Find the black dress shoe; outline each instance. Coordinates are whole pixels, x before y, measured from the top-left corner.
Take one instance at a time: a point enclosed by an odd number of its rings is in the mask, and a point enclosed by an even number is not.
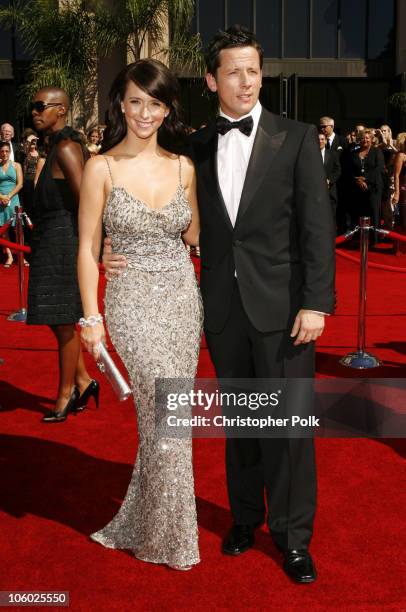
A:
[[[90,398],[93,396],[97,409],[99,405],[99,392],[100,390],[99,383],[93,378],[89,384],[80,396],[77,402],[76,411],[81,411],[85,409]]]
[[[74,391],[63,409],[58,411],[54,410],[49,411],[43,416],[42,421],[47,423],[54,422],[61,422],[65,421],[69,413],[75,413],[77,408],[77,403],[79,396],[79,390],[75,387]]]
[[[309,553],[306,549],[301,550],[289,549],[284,552],[285,559],[283,568],[286,574],[294,581],[298,583],[310,583],[315,581],[317,576],[315,567],[312,559]]]
[[[254,543],[254,527],[247,525],[234,525],[229,532],[223,542],[222,547],[222,552],[225,554],[236,556],[246,551],[252,547]]]

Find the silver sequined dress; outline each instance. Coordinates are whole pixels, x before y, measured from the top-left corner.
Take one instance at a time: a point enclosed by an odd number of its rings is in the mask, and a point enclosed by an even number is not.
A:
[[[179,161],[179,186],[172,199],[161,209],[155,210],[129,194],[125,188],[113,185],[105,207],[104,221],[107,234],[111,237],[113,251],[126,255],[127,266],[122,275],[108,282],[105,297],[105,312],[107,327],[112,341],[129,374],[133,388],[138,424],[138,451],[133,473],[125,498],[118,513],[106,527],[91,535],[92,539],[108,547],[131,549],[136,557],[145,561],[183,566],[199,563],[198,538],[192,464],[192,450],[191,439],[159,439],[155,432],[154,378],[194,378],[196,370],[202,325],[202,304],[193,266],[180,235],[191,222],[191,211],[181,180],[181,166]]]

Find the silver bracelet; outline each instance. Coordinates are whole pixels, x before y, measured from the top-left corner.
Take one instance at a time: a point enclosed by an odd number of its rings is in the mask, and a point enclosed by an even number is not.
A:
[[[83,318],[80,318],[78,323],[80,327],[92,327],[98,324],[99,323],[103,323],[103,317],[100,313],[96,315],[92,315],[87,318],[81,317]]]

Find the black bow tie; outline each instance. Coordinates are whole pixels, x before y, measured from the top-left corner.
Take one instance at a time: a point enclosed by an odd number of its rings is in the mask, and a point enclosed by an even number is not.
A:
[[[240,130],[244,134],[247,136],[250,136],[253,128],[253,119],[250,115],[238,121],[232,122],[222,116],[218,116],[216,122],[216,128],[218,133],[222,135],[226,134],[232,129],[236,128]]]

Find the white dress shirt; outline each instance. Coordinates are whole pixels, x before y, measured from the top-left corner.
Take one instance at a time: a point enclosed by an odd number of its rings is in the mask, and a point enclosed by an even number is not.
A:
[[[335,137],[336,137],[336,134],[337,133],[333,132],[330,137],[327,138],[327,139],[329,143],[330,149],[332,145]],[[338,151],[342,150],[344,148],[340,145],[338,145],[337,148]]]
[[[246,136],[239,129],[235,128],[223,135],[218,134],[217,168],[219,183],[224,202],[233,227],[236,220],[242,192],[244,184],[249,161],[262,109],[261,105],[258,101],[250,113],[238,119],[239,120],[251,115],[253,119],[253,129],[250,136]],[[236,119],[228,116],[220,110],[220,115],[231,121],[235,123]]]
[[[325,159],[325,150],[326,152],[325,146],[322,150],[321,148],[321,154],[323,163],[324,165]]]

